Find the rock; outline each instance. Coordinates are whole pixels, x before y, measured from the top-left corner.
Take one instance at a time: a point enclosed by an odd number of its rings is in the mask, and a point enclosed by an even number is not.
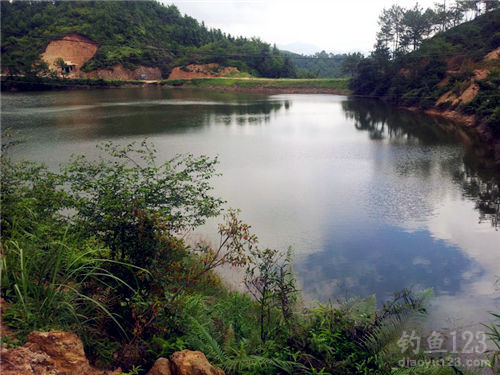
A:
[[[171,364],[171,370],[173,375],[224,375],[224,372],[220,368],[215,368],[209,363],[204,354],[198,351],[184,350],[180,352],[176,352],[172,355],[170,360]]]
[[[1,353],[1,361],[0,366],[2,375],[12,375],[16,374],[23,375],[33,374],[40,375],[103,375],[111,373],[99,370],[92,367],[86,357],[83,348],[83,344],[76,334],[61,331],[41,332],[34,331],[29,334],[27,342],[24,346],[10,349],[3,349]]]
[[[159,358],[147,374],[148,375],[172,375],[172,373],[170,369],[170,362],[168,359],[164,358]]]
[[[60,374],[55,369],[55,363],[46,353],[36,353],[25,347],[18,347],[13,349],[3,349],[1,353],[1,371],[2,375],[19,375],[30,374],[45,375]]]

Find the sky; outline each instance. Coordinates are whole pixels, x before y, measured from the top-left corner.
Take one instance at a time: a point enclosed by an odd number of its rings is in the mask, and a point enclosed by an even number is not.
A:
[[[179,0],[175,1],[161,0],[166,4],[175,4],[181,12],[204,22],[209,27],[219,28],[224,32],[237,36],[258,37],[264,41],[272,44],[276,43],[280,48],[295,43],[306,43],[328,52],[342,53],[359,51],[365,53],[371,51],[374,44],[377,30],[377,20],[384,7],[388,8],[393,4],[397,3],[404,7],[413,7],[416,0],[284,0]],[[419,4],[424,7],[432,7],[437,0],[418,0]]]

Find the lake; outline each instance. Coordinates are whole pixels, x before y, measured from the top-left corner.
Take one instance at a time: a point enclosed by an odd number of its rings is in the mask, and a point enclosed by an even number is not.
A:
[[[294,267],[306,300],[335,301],[356,296],[367,297],[375,292],[380,303],[395,291],[407,287],[434,289],[436,297],[432,302],[432,325],[439,328],[467,327],[489,320],[487,310],[500,309],[500,293],[495,290],[495,282],[500,273],[500,233],[498,229],[498,175],[487,169],[468,140],[447,121],[401,110],[377,101],[347,98],[343,96],[300,94],[264,95],[180,89],[133,88],[125,89],[2,94],[2,130],[12,126],[27,140],[14,150],[14,157],[41,161],[54,168],[75,152],[95,156],[97,152],[95,145],[105,140],[127,143],[148,138],[155,143],[163,160],[182,152],[219,157],[221,176],[214,179],[215,194],[228,201],[226,206],[241,209],[243,219],[252,226],[262,246],[284,249],[291,245],[295,255]],[[217,229],[215,219],[196,232],[196,236],[212,239]]]

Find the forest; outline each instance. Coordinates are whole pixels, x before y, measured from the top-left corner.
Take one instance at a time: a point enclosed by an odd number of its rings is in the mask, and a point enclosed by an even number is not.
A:
[[[498,57],[492,56],[491,60],[484,60],[486,54],[500,47],[500,12],[498,1],[458,1],[439,4],[433,9],[424,9],[417,4],[413,8],[405,9],[397,5],[383,11],[379,18],[379,31],[374,49],[368,57],[349,55],[344,62],[344,69],[352,71],[351,87],[356,95],[380,98],[402,105],[423,108],[432,108],[443,94],[450,92],[459,97],[472,84],[478,84],[478,93],[470,102],[441,103],[440,109],[452,109],[465,114],[474,114],[487,123],[497,138],[500,134],[498,127],[500,120],[500,65]],[[476,73],[485,71],[485,77],[476,78]]]
[[[297,77],[304,78],[342,78],[347,77],[349,72],[343,69],[343,62],[347,55],[348,54],[340,54],[328,53],[324,51],[318,52],[312,55],[302,55],[286,51],[282,51],[285,55],[289,56],[296,67],[296,71]]]
[[[36,70],[39,57],[50,41],[61,38],[71,32],[75,32],[87,37],[99,45],[99,49],[95,56],[84,65],[83,71],[91,71],[98,68],[107,68],[118,63],[131,70],[140,65],[160,67],[165,78],[174,66],[183,66],[193,63],[218,63],[225,66],[235,66],[241,71],[257,76],[274,78],[285,77],[295,77],[296,73],[295,67],[291,60],[277,49],[257,38],[248,39],[227,34],[218,29],[210,29],[193,18],[180,13],[177,7],[173,5],[166,6],[157,1],[55,1],[51,2],[33,1],[1,1],[1,16],[2,28],[1,43],[2,69],[14,73],[29,73]]]

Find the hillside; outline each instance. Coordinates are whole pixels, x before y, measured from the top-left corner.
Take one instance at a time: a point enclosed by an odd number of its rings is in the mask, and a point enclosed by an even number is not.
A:
[[[310,55],[299,54],[287,51],[281,51],[286,55],[290,57],[297,70],[297,76],[305,78],[343,78],[348,76],[342,69],[342,64],[347,55],[345,54],[336,54],[323,51]]]
[[[174,5],[165,6],[155,1],[58,1],[54,2],[24,1],[1,1],[2,43],[1,49],[2,59],[2,71],[14,73],[32,73],[35,65],[50,44],[63,40],[81,46],[96,45],[95,54],[81,66],[81,71],[90,75],[100,69],[110,69],[118,66],[130,71],[135,70],[140,67],[159,69],[160,75],[166,78],[174,67],[184,67],[192,63],[201,64],[216,63],[222,66],[231,66],[256,76],[276,78],[281,77],[294,77],[295,69],[292,62],[275,48],[256,38],[249,39],[227,35],[220,30],[210,29],[193,18],[186,15],[182,15]]]
[[[359,63],[356,74],[351,82],[351,87],[357,95],[380,97],[401,106],[419,108],[463,121],[481,137],[484,144],[491,146],[492,151],[496,150],[496,159],[500,161],[500,58],[500,10],[497,9],[482,15],[473,20],[437,34],[431,38],[423,41],[420,47],[411,53],[403,54],[390,59],[389,51],[382,49],[375,50],[372,55]]]

